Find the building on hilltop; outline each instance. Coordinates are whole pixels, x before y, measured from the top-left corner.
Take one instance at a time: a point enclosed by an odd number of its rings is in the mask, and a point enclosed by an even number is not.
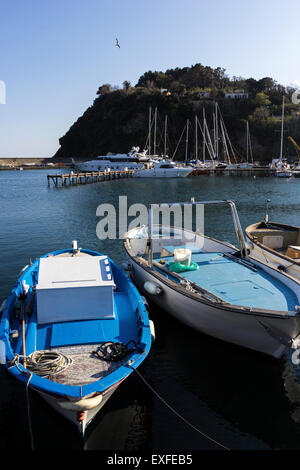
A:
[[[248,93],[244,93],[246,92],[243,90],[236,90],[230,93],[225,93],[225,98],[228,99],[248,99]]]

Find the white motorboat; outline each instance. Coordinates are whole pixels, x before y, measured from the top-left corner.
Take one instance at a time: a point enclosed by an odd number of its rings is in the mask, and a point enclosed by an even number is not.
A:
[[[141,178],[170,178],[185,177],[192,173],[193,169],[192,167],[180,167],[176,165],[173,161],[169,160],[162,160],[157,162],[157,161],[153,162],[153,166],[149,168],[141,169],[136,171],[133,176]]]
[[[152,207],[150,208],[148,226],[131,229],[124,237],[124,246],[129,258],[128,269],[135,284],[155,303],[180,321],[199,331],[225,341],[279,358],[288,347],[294,344],[294,339],[300,334],[300,282],[265,262],[252,258],[248,253],[248,248],[243,235],[235,205],[232,201],[208,201],[192,203],[197,206],[201,204],[216,204],[219,208],[226,204],[230,206],[240,249],[230,244],[213,239],[199,232],[163,225],[153,225]],[[178,263],[178,250],[189,254],[189,261],[185,263]],[[181,203],[183,207],[190,203]]]
[[[277,169],[275,174],[277,177],[284,178],[289,178],[293,176],[293,171],[288,169]]]
[[[132,170],[136,170],[142,168],[148,159],[146,156],[145,152],[139,153],[139,147],[133,147],[128,154],[114,154],[110,153],[105,156],[99,156],[95,159],[90,161],[85,161],[81,162],[72,160],[74,167],[78,170],[83,172],[96,171],[105,171],[109,169],[112,171],[124,170],[127,169]]]

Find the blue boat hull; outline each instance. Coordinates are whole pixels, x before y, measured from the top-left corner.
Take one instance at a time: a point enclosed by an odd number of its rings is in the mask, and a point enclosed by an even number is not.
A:
[[[84,433],[87,425],[93,418],[120,384],[124,380],[135,370],[148,355],[151,345],[151,333],[148,315],[141,297],[134,285],[120,268],[108,258],[110,268],[116,287],[113,294],[114,318],[84,319],[84,311],[82,319],[74,321],[39,323],[35,287],[38,283],[40,262],[41,258],[71,256],[74,250],[70,249],[49,253],[36,260],[32,265],[27,267],[18,279],[5,304],[0,326],[0,339],[2,347],[5,351],[5,366],[15,378],[27,384],[63,415],[75,423],[80,431]],[[67,372],[50,378],[41,376],[27,369],[22,354],[25,349],[27,358],[35,351],[64,351],[64,348],[70,348],[72,363]],[[100,345],[108,341],[114,343],[118,343],[134,345],[123,359],[114,364],[101,361],[90,353]],[[22,316],[18,309],[19,297],[24,290],[24,282],[29,288],[24,303],[25,317],[22,325]],[[87,250],[80,250],[80,256],[101,256],[98,252]]]

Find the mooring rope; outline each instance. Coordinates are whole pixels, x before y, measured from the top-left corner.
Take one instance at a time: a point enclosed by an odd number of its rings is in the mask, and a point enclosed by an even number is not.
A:
[[[29,371],[25,369],[21,369],[19,366],[20,359],[24,359],[24,356],[16,354],[15,354],[14,358],[10,361],[8,363],[8,369],[9,369],[15,366],[22,373],[28,375],[28,378],[26,384],[26,397],[27,413],[29,432],[31,448],[31,450],[35,450],[34,447],[34,441],[32,428],[31,413],[30,407],[29,390],[29,384],[32,377],[32,372]]]
[[[187,425],[207,439],[225,450],[231,450],[231,449],[219,442],[197,428],[196,426],[191,423],[179,413],[168,403],[159,395],[140,373],[137,369],[133,368],[133,369],[142,380],[147,386],[174,414],[187,424]]]
[[[44,377],[51,375],[56,375],[64,370],[72,364],[72,359],[62,354],[55,351],[36,351],[27,357],[16,354],[13,359],[13,360],[8,363],[8,368],[16,366],[21,373],[28,375],[28,379],[26,383],[26,399],[28,423],[30,439],[31,449],[34,450],[34,441],[32,425],[30,404],[29,391],[29,384],[33,374],[35,374]],[[21,369],[19,365],[20,359],[26,359],[26,369]]]
[[[26,357],[27,361],[26,365],[27,369],[26,370],[19,368],[19,359],[23,357],[17,354],[9,365],[9,368],[15,366],[23,373],[28,375],[26,386],[27,409],[31,446],[32,450],[34,450],[34,443],[31,419],[29,393],[29,384],[33,374],[34,373],[42,377],[57,374],[71,365],[72,359],[69,358],[60,353],[53,351],[37,351]],[[137,374],[146,385],[173,413],[191,428],[208,440],[225,450],[232,450],[216,440],[202,431],[191,423],[173,408],[147,381],[140,373],[137,369],[128,364]]]

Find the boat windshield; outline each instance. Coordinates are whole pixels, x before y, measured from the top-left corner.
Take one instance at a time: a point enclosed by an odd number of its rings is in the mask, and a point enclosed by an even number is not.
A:
[[[172,257],[189,261],[194,253],[205,251],[216,252],[215,242],[216,230],[216,217],[222,221],[222,227],[226,227],[222,232],[217,234],[218,244],[222,243],[225,253],[240,252],[243,258],[247,256],[245,242],[235,206],[232,201],[215,201],[217,202],[191,203],[181,203],[152,205],[148,215],[148,224],[131,230],[124,237],[130,239],[131,248],[135,255],[143,257],[151,263],[154,260]],[[229,216],[234,223],[229,224],[224,222]],[[237,240],[238,249],[235,245]],[[150,233],[147,231],[150,226]],[[223,205],[222,210],[219,208]]]

